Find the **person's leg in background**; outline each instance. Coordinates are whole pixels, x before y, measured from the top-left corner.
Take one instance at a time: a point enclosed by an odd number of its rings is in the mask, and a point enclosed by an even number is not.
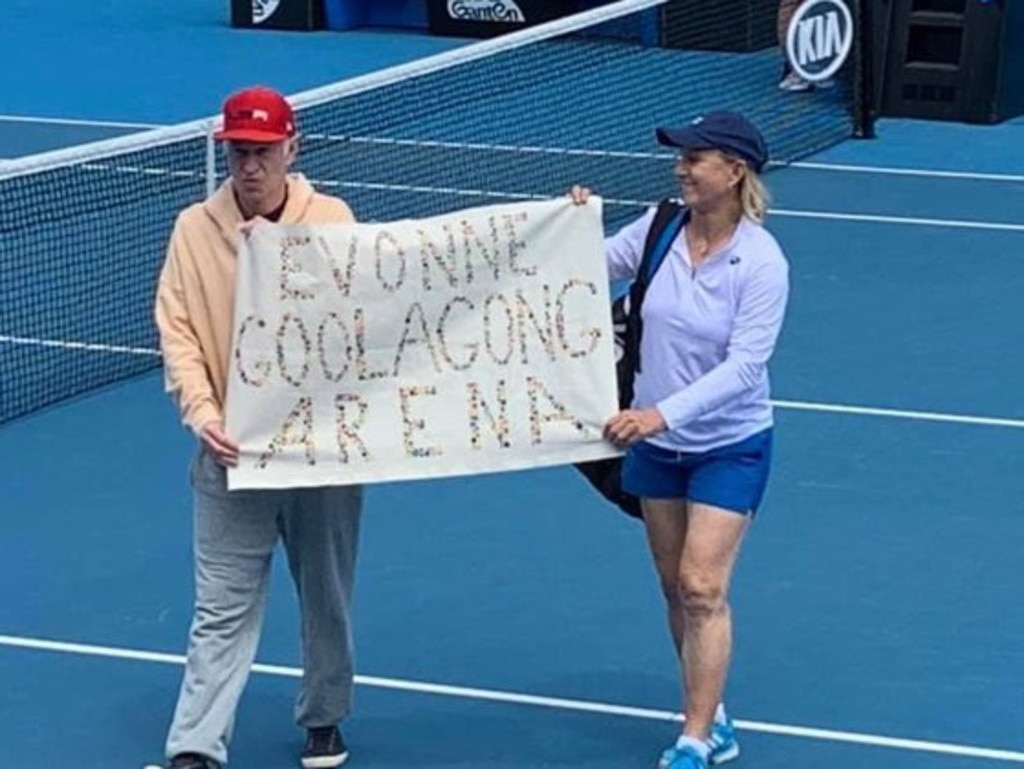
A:
[[[777,12],[777,35],[781,54],[783,61],[783,70],[779,85],[780,90],[792,92],[800,92],[810,90],[813,86],[793,71],[789,63],[786,51],[786,41],[789,25],[797,9],[803,0],[780,0]]]

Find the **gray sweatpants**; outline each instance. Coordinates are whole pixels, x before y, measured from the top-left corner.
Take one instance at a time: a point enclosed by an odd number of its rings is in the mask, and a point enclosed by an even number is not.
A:
[[[353,682],[352,634],[350,612],[362,497],[360,487],[331,487],[227,492],[226,473],[205,450],[199,452],[190,469],[194,498],[195,613],[191,627],[185,673],[166,746],[167,757],[193,751],[225,764],[237,706],[256,654],[270,580],[272,555],[279,537],[283,542],[300,603],[304,675],[295,708],[295,719],[301,728],[334,725],[350,711]]]

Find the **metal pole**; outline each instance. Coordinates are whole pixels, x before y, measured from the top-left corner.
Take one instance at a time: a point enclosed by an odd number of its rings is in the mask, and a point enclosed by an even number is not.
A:
[[[215,125],[212,121],[207,123],[205,129],[206,155],[205,171],[206,189],[206,196],[209,197],[215,192],[217,187],[216,168],[216,143],[214,139]]]

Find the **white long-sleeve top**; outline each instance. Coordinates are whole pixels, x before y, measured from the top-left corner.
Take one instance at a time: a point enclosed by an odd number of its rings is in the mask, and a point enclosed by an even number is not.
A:
[[[667,256],[650,283],[642,307],[643,332],[640,348],[641,369],[635,380],[633,408],[657,407],[669,429],[649,439],[651,443],[677,451],[702,452],[740,441],[774,424],[767,366],[782,326],[789,290],[787,261],[775,238],[761,225],[744,217],[728,244],[694,269],[687,248],[684,229],[674,241]],[[606,254],[611,280],[633,279],[638,271],[646,235],[655,214],[653,209],[605,240]]]

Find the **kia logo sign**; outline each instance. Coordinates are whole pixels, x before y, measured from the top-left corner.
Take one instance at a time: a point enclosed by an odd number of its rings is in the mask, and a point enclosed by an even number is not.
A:
[[[262,24],[270,18],[280,5],[281,0],[252,0],[252,20],[255,25]]]
[[[854,33],[854,24],[852,14],[843,0],[807,0],[798,7],[788,27],[786,39],[786,53],[788,61],[794,72],[805,80],[813,83],[826,80],[834,75],[843,66],[852,48]]]

